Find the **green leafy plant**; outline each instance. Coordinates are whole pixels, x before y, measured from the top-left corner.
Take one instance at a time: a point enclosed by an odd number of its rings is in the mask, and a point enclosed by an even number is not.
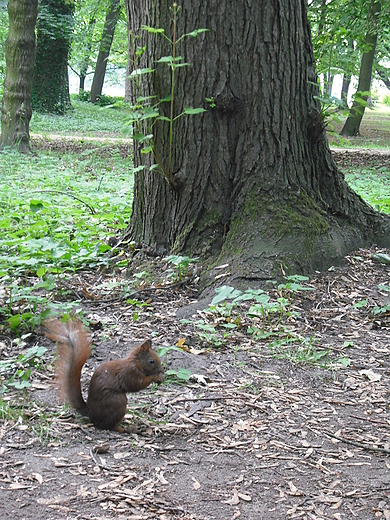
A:
[[[34,346],[27,350],[27,352],[18,356],[0,360],[0,374],[5,376],[5,382],[2,382],[1,394],[7,391],[8,387],[13,387],[17,389],[22,389],[29,388],[31,385],[29,381],[30,375],[31,377],[32,368],[38,368],[42,366],[43,362],[42,357],[47,350],[44,346]]]
[[[330,348],[318,350],[315,346],[317,339],[310,337],[303,337],[292,335],[290,337],[277,339],[270,343],[268,347],[274,358],[286,359],[295,364],[300,363],[311,364],[318,365],[323,368],[327,368],[346,367],[351,363],[347,356],[340,356],[334,360],[330,360],[329,357],[331,350]]]
[[[185,107],[181,113],[175,115],[175,91],[176,75],[179,68],[189,66],[177,52],[178,46],[183,39],[189,37],[195,37],[199,34],[208,31],[208,29],[197,29],[177,37],[177,18],[181,9],[175,1],[171,9],[173,20],[173,35],[171,39],[162,28],[155,28],[143,24],[142,29],[147,32],[164,38],[171,46],[171,55],[163,56],[156,61],[157,64],[162,64],[169,68],[171,84],[170,92],[164,98],[158,99],[154,95],[146,97],[140,95],[133,107],[133,114],[128,123],[134,126],[133,139],[142,145],[141,153],[145,154],[152,153],[156,162],[155,167],[159,169],[173,188],[177,187],[173,172],[172,158],[174,134],[174,123],[183,116],[200,114],[206,111],[203,107]],[[169,127],[169,142],[168,165],[162,164],[153,141],[153,128],[157,121],[167,122]],[[135,47],[133,39],[133,63],[135,68],[129,76],[141,95],[141,76],[154,73],[155,69],[149,67],[143,68],[138,67],[139,61],[145,50],[145,47]],[[170,103],[169,116],[161,115],[160,110],[161,103]]]
[[[141,309],[149,306],[150,305],[146,302],[142,302],[138,300],[131,299],[127,299],[129,300],[126,300],[126,303],[132,306],[136,309],[133,313],[133,322],[137,321],[138,320]]]
[[[390,312],[390,304],[388,303],[390,298],[390,286],[384,285],[378,285],[378,288],[388,293],[387,294],[386,300],[384,304],[380,306],[375,306],[373,309],[373,314],[376,315],[385,314],[389,312]]]
[[[67,283],[68,278],[80,268],[102,266],[113,264],[127,266],[126,255],[107,256],[113,249],[104,242],[125,228],[130,216],[132,199],[131,176],[127,173],[131,166],[117,153],[105,154],[103,159],[96,150],[87,149],[79,154],[39,153],[33,161],[12,151],[4,151],[0,156],[0,166],[2,186],[0,198],[0,279],[2,290],[0,308],[0,322],[16,331],[22,328],[31,329],[56,307],[52,300],[59,295],[63,301],[72,294],[72,302],[63,302],[63,312],[79,305]],[[30,193],[39,190],[39,196]],[[95,208],[92,213],[88,207]]]
[[[262,289],[248,289],[244,292],[227,285],[217,288],[216,293],[209,307],[203,312],[205,319],[191,320],[185,319],[181,320],[181,325],[192,325],[200,341],[214,347],[221,347],[242,337],[242,331],[244,327],[247,334],[257,340],[268,340],[272,337],[276,338],[270,344],[270,349],[275,356],[278,346],[300,345],[289,354],[292,359],[319,363],[321,359],[325,358],[325,366],[327,362],[328,351],[316,351],[310,342],[297,336],[289,330],[288,321],[299,316],[298,312],[292,309],[292,303],[295,294],[300,291],[315,290],[307,284],[309,278],[298,275],[285,277],[285,282],[278,284],[274,281],[269,281],[276,286],[277,295],[276,299]],[[211,322],[206,319],[208,315],[211,319]]]
[[[191,375],[191,371],[187,369],[180,367],[176,368],[178,369],[170,369],[165,372],[167,382],[175,383],[178,384],[182,384],[188,381]]]
[[[388,214],[390,214],[390,199],[388,187],[390,180],[390,169],[387,167],[380,167],[375,169],[361,168],[354,167],[353,171],[346,174],[346,179],[353,189],[378,211]]]
[[[158,351],[159,357],[163,359],[163,365],[165,369],[166,382],[170,382],[178,384],[182,384],[187,381],[188,381],[191,375],[191,371],[187,369],[180,367],[173,369],[167,369],[167,359],[168,353],[174,350],[179,351],[181,350],[176,346],[169,346],[167,347],[159,347]]]
[[[168,271],[169,278],[173,279],[175,281],[182,281],[186,277],[187,277],[190,271],[190,265],[198,261],[198,259],[185,256],[171,255],[164,258],[162,260],[172,265],[172,270]]]
[[[323,96],[314,96],[320,103],[321,109],[320,113],[318,117],[318,121],[323,129],[327,129],[328,132],[334,132],[334,124],[338,124],[342,122],[343,118],[347,115],[348,111],[346,107],[344,106],[342,101],[337,98],[330,96],[331,97]]]
[[[17,406],[12,402],[2,397],[2,391],[0,391],[0,420],[4,420],[15,421],[24,416],[24,411],[22,407]]]

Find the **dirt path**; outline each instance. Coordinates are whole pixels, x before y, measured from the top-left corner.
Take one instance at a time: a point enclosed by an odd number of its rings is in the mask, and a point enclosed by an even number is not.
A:
[[[243,518],[247,520],[318,519],[390,519],[390,505],[389,314],[373,315],[374,306],[386,304],[388,292],[377,288],[379,284],[389,285],[390,267],[373,259],[371,251],[361,251],[347,259],[346,265],[310,280],[315,291],[297,293],[292,308],[298,313],[284,322],[289,331],[308,339],[312,362],[316,357],[329,368],[307,363],[299,363],[296,355],[307,356],[309,351],[298,353],[294,346],[279,341],[284,334],[276,334],[264,340],[247,333],[248,317],[217,347],[200,340],[192,324],[182,323],[182,319],[202,319],[222,330],[226,321],[204,310],[207,302],[198,302],[192,287],[141,293],[139,297],[150,302],[133,322],[134,308],[120,301],[93,305],[83,302],[85,312],[93,327],[93,337],[96,348],[83,377],[87,381],[94,367],[104,359],[121,357],[129,348],[143,338],[153,336],[155,345],[173,345],[184,338],[186,349],[168,353],[168,369],[188,368],[194,376],[183,386],[171,383],[130,397],[128,421],[133,425],[134,433],[122,434],[98,430],[62,408],[51,385],[54,346],[40,336],[28,338],[32,344],[45,344],[49,349],[45,357],[46,369],[33,372],[33,386],[24,398],[19,392],[8,392],[4,397],[25,406],[19,419],[0,420],[0,518],[9,519],[180,519],[215,520]],[[97,280],[92,272],[74,278],[75,287],[96,288]],[[2,357],[15,353],[7,337],[1,341]]]

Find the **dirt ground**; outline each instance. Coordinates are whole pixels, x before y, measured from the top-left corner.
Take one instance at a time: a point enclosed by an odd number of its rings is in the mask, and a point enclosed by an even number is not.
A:
[[[175,381],[130,396],[126,422],[131,425],[132,434],[98,430],[59,402],[52,383],[55,347],[37,331],[27,339],[29,345],[46,345],[45,366],[33,372],[31,389],[25,394],[9,391],[4,397],[24,408],[19,419],[0,419],[0,519],[189,519],[203,520],[240,519],[251,520],[390,519],[390,347],[389,340],[390,312],[375,313],[375,308],[390,305],[389,292],[378,285],[390,287],[390,266],[373,257],[374,253],[388,254],[388,250],[361,250],[347,257],[344,264],[325,273],[316,273],[309,282],[314,290],[295,293],[292,308],[298,314],[285,318],[274,336],[264,339],[248,334],[249,321],[244,312],[238,327],[225,336],[220,347],[201,339],[193,325],[182,320],[201,320],[221,330],[227,320],[207,311],[209,301],[198,301],[196,279],[177,287],[145,290],[136,296],[149,304],[137,310],[119,298],[82,304],[96,347],[82,374],[84,389],[94,368],[104,360],[122,358],[132,346],[151,336],[154,346],[182,345],[181,349],[168,352],[167,369],[187,368],[192,372],[190,380],[180,385]],[[96,273],[75,274],[73,287],[92,293],[104,275]],[[293,337],[311,338],[311,358],[300,358],[294,344],[278,343],[279,338]],[[0,337],[0,357],[14,355],[18,347],[7,337]]]

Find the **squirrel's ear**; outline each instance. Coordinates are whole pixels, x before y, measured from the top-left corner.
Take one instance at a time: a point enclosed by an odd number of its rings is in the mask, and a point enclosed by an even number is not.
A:
[[[150,350],[151,348],[151,344],[152,346],[151,340],[149,340],[145,341],[140,347],[140,350],[145,351]]]

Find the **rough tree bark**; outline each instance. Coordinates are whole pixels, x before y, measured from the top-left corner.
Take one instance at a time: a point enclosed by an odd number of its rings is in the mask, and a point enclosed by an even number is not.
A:
[[[120,0],[110,0],[108,5],[105,22],[103,29],[102,37],[94,75],[91,88],[90,98],[91,102],[95,103],[102,92],[108,59],[116,27],[120,14],[121,7]]]
[[[349,188],[333,160],[325,134],[319,104],[315,96],[319,95],[305,0],[263,0],[256,2],[215,2],[211,0],[183,0],[177,31],[178,36],[204,26],[210,30],[195,37],[184,39],[178,52],[192,66],[184,67],[177,72],[175,116],[185,107],[207,106],[205,98],[213,98],[215,106],[203,114],[183,117],[174,123],[173,173],[176,189],[157,170],[137,169],[135,175],[133,214],[123,238],[134,240],[136,245],[154,254],[177,253],[207,257],[209,266],[228,262],[231,277],[242,280],[264,280],[284,272],[308,272],[331,265],[356,248],[375,242],[388,245],[390,241],[390,219],[377,213]],[[143,41],[146,45],[145,62],[139,65],[156,67],[155,74],[144,76],[143,95],[153,94],[161,98],[170,93],[171,83],[167,67],[155,61],[162,56],[170,55],[172,50],[159,35],[143,33]],[[172,38],[172,17],[167,2],[147,0],[127,1],[134,35],[139,34],[141,23],[163,29]],[[169,161],[168,125],[161,121],[153,127],[155,149],[161,163],[167,165]],[[136,167],[153,163],[151,156],[140,154],[140,146],[135,142],[134,159]]]
[[[32,97],[32,109],[42,112],[47,112],[63,114],[71,107],[69,91],[68,72],[68,55],[70,47],[73,24],[73,16],[74,4],[65,0],[40,0],[40,12],[37,25],[37,49],[36,53]]]
[[[31,96],[35,49],[35,27],[37,15],[38,0],[9,0],[8,4],[9,24],[9,31],[5,46],[6,64],[6,77],[4,83],[4,88],[1,111],[1,132],[0,145],[5,146],[16,146],[22,152],[30,151],[29,140],[29,124],[32,116],[31,101]]]
[[[340,133],[342,136],[359,136],[360,126],[363,117],[371,86],[372,71],[378,34],[376,27],[376,21],[381,9],[381,4],[380,0],[371,0],[369,15],[370,26],[365,39],[364,50],[362,54],[362,58],[357,89],[354,100],[347,119]]]

